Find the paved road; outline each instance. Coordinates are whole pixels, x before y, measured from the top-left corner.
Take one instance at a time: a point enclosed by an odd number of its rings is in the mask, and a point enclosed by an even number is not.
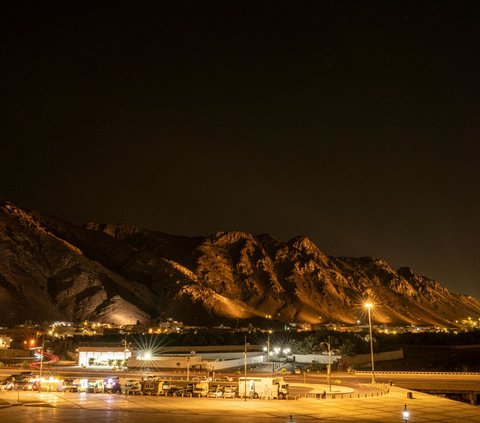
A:
[[[476,376],[452,375],[424,375],[420,374],[410,375],[382,375],[377,372],[376,379],[379,384],[388,384],[392,381],[393,383],[403,387],[415,386],[416,383],[423,382],[428,382],[441,385],[442,387],[446,387],[450,386],[454,389],[460,389],[476,391],[480,391],[480,378]],[[44,369],[44,375],[53,374],[65,377],[95,377],[102,378],[116,375],[122,378],[139,378],[148,374],[153,374],[173,379],[182,378],[186,381],[186,374],[172,371],[159,371],[152,373],[146,373],[141,371],[113,372],[110,370],[94,370],[75,367],[60,367],[56,366],[51,369]],[[340,381],[342,386],[347,386],[361,393],[369,392],[373,389],[368,386],[371,381],[371,376],[365,375],[354,375],[343,372],[333,372],[331,378],[331,383],[334,384],[336,380]],[[285,375],[283,376],[289,383],[328,384],[327,375],[324,373],[307,373],[300,375]],[[9,375],[20,372],[19,369],[8,368],[6,369],[0,369],[0,379]],[[293,389],[292,395],[302,395],[308,392],[308,390],[297,390]],[[217,375],[231,375],[236,381],[237,373],[217,372]],[[205,372],[190,372],[190,378],[200,375],[205,375]],[[261,376],[267,376],[264,374],[258,374]],[[248,375],[254,375],[252,372]]]
[[[155,397],[75,393],[64,393],[0,392],[0,422],[5,423],[53,423],[60,422],[79,423],[89,420],[105,423],[157,423],[165,420],[171,423],[257,423],[261,421],[269,423],[293,422],[298,423],[327,422],[343,423],[364,422],[403,423],[401,414],[406,404],[411,414],[410,422],[480,423],[480,408],[420,393],[416,394],[413,399],[408,399],[405,390],[393,387],[388,394],[381,396],[341,399],[330,398],[325,400],[307,399],[284,401],[271,400],[211,399]],[[15,405],[18,401],[22,405]]]

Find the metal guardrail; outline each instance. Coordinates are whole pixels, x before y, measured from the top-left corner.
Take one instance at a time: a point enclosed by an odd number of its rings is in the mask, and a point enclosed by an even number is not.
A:
[[[435,372],[413,371],[375,371],[375,375],[433,375],[456,376],[480,376],[480,372]],[[361,371],[355,370],[354,373],[356,375],[371,375],[373,371]]]

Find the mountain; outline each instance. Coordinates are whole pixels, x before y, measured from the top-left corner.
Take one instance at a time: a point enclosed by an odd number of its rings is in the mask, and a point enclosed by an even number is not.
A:
[[[248,319],[271,319],[283,322],[297,322],[324,323],[333,321],[355,323],[357,319],[366,320],[361,301],[368,297],[376,300],[373,321],[380,323],[444,324],[467,315],[480,315],[480,302],[471,297],[451,293],[437,282],[414,272],[407,267],[395,270],[385,261],[368,257],[356,258],[326,256],[308,237],[297,237],[287,242],[279,242],[269,235],[254,235],[242,232],[219,232],[207,237],[181,237],[128,225],[91,223],[84,226],[78,226],[40,212],[26,210],[0,200],[0,310],[0,323],[9,324],[32,320],[90,320],[118,323],[126,323],[171,317],[189,324],[217,324]]]

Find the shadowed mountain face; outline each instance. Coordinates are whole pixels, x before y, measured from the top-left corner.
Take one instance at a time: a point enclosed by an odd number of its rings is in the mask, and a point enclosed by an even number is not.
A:
[[[309,322],[314,323],[334,321],[352,323],[358,319],[366,321],[361,302],[367,297],[376,299],[377,304],[373,317],[375,322],[390,323],[441,324],[470,315],[480,315],[480,303],[471,297],[452,294],[437,282],[416,274],[410,268],[392,269],[385,261],[369,258],[326,257],[307,237],[298,237],[286,242],[280,242],[267,235],[256,236],[240,232],[220,232],[208,237],[181,237],[125,225],[91,223],[82,227],[36,211],[27,211],[6,202],[0,202],[0,307],[2,311],[0,323],[8,324],[32,320],[67,319],[125,323],[171,317],[192,324],[217,324],[244,319],[269,318],[284,322]]]

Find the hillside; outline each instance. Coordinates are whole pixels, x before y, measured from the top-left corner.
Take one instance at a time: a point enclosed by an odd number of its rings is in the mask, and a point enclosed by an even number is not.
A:
[[[88,320],[122,323],[172,317],[190,324],[217,324],[248,319],[269,318],[284,322],[309,322],[314,323],[334,321],[352,323],[365,317],[361,304],[364,298],[373,296],[378,304],[373,317],[376,322],[388,323],[443,324],[461,317],[480,314],[480,303],[474,298],[451,293],[438,282],[417,274],[409,268],[394,269],[385,261],[372,258],[328,257],[307,237],[297,237],[287,242],[280,242],[268,235],[256,235],[240,232],[219,232],[207,237],[182,237],[126,225],[91,223],[81,227],[37,211],[28,211],[6,202],[0,202],[0,306],[3,311],[0,322],[4,324],[51,319]]]

